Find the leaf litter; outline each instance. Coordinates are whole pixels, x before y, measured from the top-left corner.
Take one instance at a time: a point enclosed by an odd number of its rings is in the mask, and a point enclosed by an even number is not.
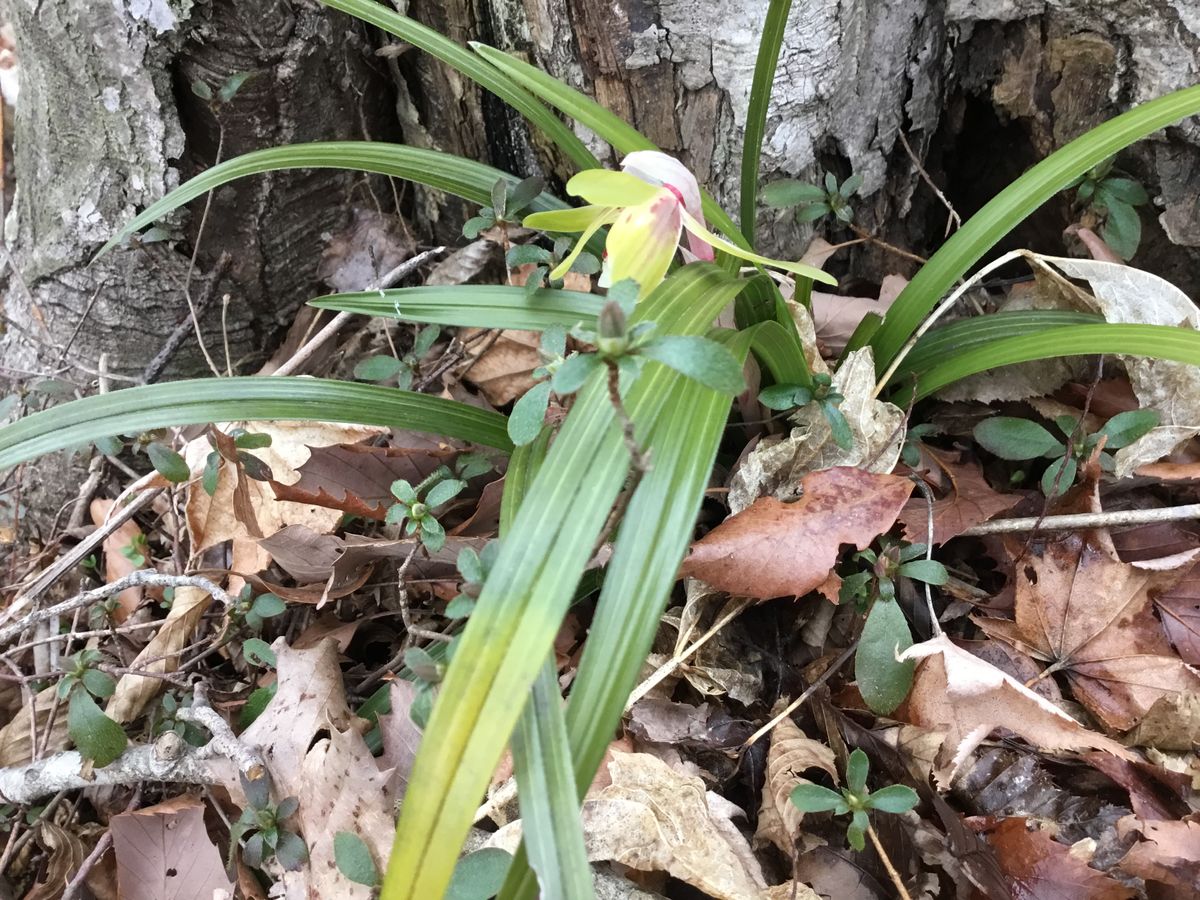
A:
[[[853,441],[843,448],[815,404],[770,422],[751,396],[743,397],[709,495],[643,676],[647,688],[630,707],[579,812],[596,878],[633,896],[741,898],[893,897],[900,879],[908,895],[1048,899],[1190,896],[1199,891],[1200,725],[1200,536],[1191,531],[1055,531],[1007,538],[969,536],[994,518],[1106,505],[1167,505],[1192,498],[1199,385],[1187,368],[1129,362],[1094,387],[1075,364],[996,383],[956,407],[937,400],[925,419],[951,425],[908,437],[909,413],[875,395],[875,366],[867,350],[852,351],[833,375]],[[206,761],[206,792],[149,782],[134,810],[129,787],[90,787],[87,825],[38,822],[16,871],[28,896],[54,896],[83,862],[107,824],[114,844],[88,881],[118,883],[122,897],[210,897],[236,888],[248,896],[335,897],[375,897],[361,871],[383,872],[448,645],[477,595],[477,562],[497,533],[504,460],[464,477],[469,487],[444,509],[445,544],[432,549],[387,521],[399,480],[414,486],[471,458],[473,448],[386,429],[299,423],[239,423],[259,444],[244,451],[230,426],[182,442],[192,481],[149,514],[109,535],[90,571],[108,583],[142,567],[206,572],[236,593],[235,609],[195,586],[129,589],[91,636],[114,686],[98,705],[141,746],[202,745],[206,737],[187,715],[192,678],[208,682],[213,711],[263,764],[267,805],[303,846],[302,859],[257,859],[230,829],[261,791],[219,754]],[[1115,476],[1096,474],[1054,506],[1026,486],[1040,475],[995,459],[971,440],[971,427],[993,412],[978,401],[1003,396],[1029,400],[999,411],[1036,419],[1089,415],[1090,432],[1117,411],[1153,406],[1163,424],[1118,453]],[[1192,303],[1155,277],[1116,264],[1031,256],[1037,279],[1029,304],[1097,311],[1110,320],[1200,326]],[[479,359],[452,360],[429,390],[504,409],[529,389],[538,360],[536,335],[478,333]],[[838,814],[801,811],[790,797],[798,786],[843,789],[855,747],[870,757],[869,792],[906,785],[920,800],[910,812],[869,814],[874,839],[856,851]],[[0,728],[0,766],[69,749],[68,703],[51,687],[22,682]],[[866,706],[877,693],[849,660],[872,602],[916,636],[906,651],[866,633],[872,666],[912,666],[912,690],[885,716]],[[831,371],[820,353],[839,348],[874,301],[815,296],[818,321],[790,303],[813,372]],[[498,768],[474,841],[515,852],[523,826],[511,793],[511,760]],[[931,516],[933,553],[953,577],[932,589],[934,623],[920,583],[879,562],[888,543],[925,544]],[[558,679],[567,699],[596,601],[583,595],[556,641]],[[864,599],[839,589],[867,571],[873,579]],[[114,501],[100,497],[92,519],[102,524]],[[218,459],[210,494],[203,482],[214,451]],[[445,340],[420,365],[453,351]]]

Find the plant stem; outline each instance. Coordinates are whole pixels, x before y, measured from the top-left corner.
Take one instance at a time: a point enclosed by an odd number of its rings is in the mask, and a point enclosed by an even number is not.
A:
[[[609,397],[621,428],[625,445],[630,454],[633,467],[639,476],[649,470],[649,459],[648,454],[644,453],[637,442],[634,425],[624,407],[620,394],[619,384],[620,374],[616,363],[610,360],[604,360],[608,370],[607,384]]]
[[[868,821],[867,833],[879,855],[889,876],[897,890],[901,900],[911,900],[911,896],[906,889],[900,875],[893,865],[888,855],[878,837],[872,825]]]

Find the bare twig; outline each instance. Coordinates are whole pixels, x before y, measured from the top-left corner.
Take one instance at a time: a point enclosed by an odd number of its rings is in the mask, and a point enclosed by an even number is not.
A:
[[[961,218],[943,192],[938,188],[914,151],[902,130],[898,134],[900,141],[922,179],[930,188],[948,211],[949,215],[946,226],[945,236],[949,236],[951,230],[961,228],[962,224]]]
[[[193,322],[204,315],[213,301],[218,283],[231,265],[232,257],[228,252],[222,252],[210,275],[209,280],[204,292],[196,303],[194,312],[189,318],[178,324],[169,336],[160,350],[144,369],[141,382],[148,384],[155,382],[159,377],[193,328]]]
[[[331,340],[354,314],[343,311],[339,313],[310,340],[298,349],[292,357],[271,374],[277,376],[290,375],[302,367],[313,355],[319,349]],[[394,284],[402,278],[414,271],[428,260],[444,252],[446,247],[437,247],[415,256],[397,266],[365,289],[368,290],[381,290]]]
[[[904,885],[903,881],[881,843],[873,827],[868,821],[867,832],[873,843],[889,876],[897,890],[901,900],[911,900],[911,897]]]
[[[264,767],[257,751],[239,741],[223,718],[208,706],[207,697],[198,685],[195,706],[178,710],[176,716],[181,720],[200,725],[210,731],[210,740],[201,747],[191,747],[176,732],[167,732],[152,744],[131,745],[111,765],[93,770],[90,777],[83,777],[86,759],[77,751],[65,751],[31,764],[0,768],[0,796],[7,802],[27,804],[59,791],[99,786],[139,784],[145,781],[159,781],[203,785],[220,783],[220,772],[210,762],[214,759],[229,759],[249,779],[261,777]]]
[[[962,531],[962,536],[978,536],[994,534],[1023,532],[1037,529],[1057,531],[1147,524],[1159,522],[1193,520],[1200,519],[1200,503],[1173,507],[1061,515],[1040,517],[1035,516],[992,520]]]
[[[742,746],[743,750],[750,747],[763,736],[771,731],[782,721],[789,716],[817,691],[854,653],[858,645],[858,639],[855,639],[831,665],[807,688],[803,691],[799,697],[747,739]]]
[[[28,628],[41,621],[86,607],[135,586],[181,587],[186,586],[204,590],[220,603],[231,606],[235,603],[234,599],[220,587],[202,576],[185,576],[164,574],[153,570],[141,570],[93,590],[82,593],[52,606],[30,612],[21,620],[0,630],[0,645],[18,636]]]
[[[133,499],[124,507],[114,512],[106,522],[49,567],[17,598],[7,607],[0,611],[0,623],[7,622],[22,614],[34,601],[60,578],[86,557],[119,527],[152,502],[163,491],[156,489],[144,493]]]
[[[927,262],[925,258],[896,246],[873,235],[857,225],[851,223],[847,226],[862,240],[877,246],[900,257],[919,264],[923,264]]]
[[[722,616],[699,638],[689,646],[662,665],[644,681],[633,690],[625,705],[626,712],[652,689],[675,671],[684,661],[692,656],[710,640],[726,625],[749,606],[750,600],[746,599],[741,602],[731,604],[731,608]]]

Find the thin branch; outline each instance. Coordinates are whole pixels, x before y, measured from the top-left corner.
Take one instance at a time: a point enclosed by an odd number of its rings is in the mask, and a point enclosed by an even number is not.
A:
[[[747,749],[763,736],[771,731],[782,721],[789,716],[817,691],[853,654],[857,648],[859,642],[856,638],[843,652],[797,699],[758,730],[741,745],[743,750]]]
[[[879,839],[873,827],[868,821],[867,833],[876,849],[890,878],[897,890],[901,900],[911,900],[911,896],[905,887],[904,883]]]
[[[1068,530],[1098,528],[1113,526],[1138,525],[1161,522],[1193,520],[1200,519],[1200,504],[1190,504],[1176,507],[1131,510],[1038,517],[1034,516],[1006,519],[997,519],[974,526],[962,532],[962,536],[978,536],[1039,530]]]
[[[153,570],[142,570],[90,591],[82,593],[52,606],[32,611],[21,620],[0,630],[0,645],[18,636],[32,625],[91,605],[119,593],[127,588],[147,585],[161,587],[193,587],[207,592],[217,601],[227,606],[234,606],[235,600],[228,593],[209,580],[200,576],[181,576],[164,574]]]
[[[152,744],[131,745],[110,765],[92,770],[90,777],[83,776],[87,760],[77,751],[65,751],[31,764],[0,768],[0,796],[9,803],[28,804],[59,791],[101,786],[140,784],[149,781],[204,785],[221,783],[220,771],[210,763],[215,759],[229,759],[249,780],[261,777],[265,767],[257,751],[239,741],[226,721],[209,706],[203,690],[197,686],[195,706],[178,710],[175,718],[202,726],[210,732],[210,740],[201,747],[192,747],[175,732],[167,732]]]
[[[309,341],[298,349],[292,357],[271,374],[275,376],[281,376],[293,374],[314,355],[317,350],[333,339],[354,313],[344,312],[339,313]],[[428,260],[444,252],[446,247],[436,247],[413,257],[397,266],[365,289],[369,291],[377,290],[381,291],[417,269]]]

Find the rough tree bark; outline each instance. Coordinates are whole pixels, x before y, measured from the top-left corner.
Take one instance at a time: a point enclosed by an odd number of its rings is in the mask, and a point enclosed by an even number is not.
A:
[[[418,51],[380,47],[391,39],[312,0],[122,0],[88,3],[6,0],[24,67],[16,142],[17,201],[5,229],[21,279],[7,277],[3,366],[15,380],[60,371],[85,389],[101,352],[118,374],[136,376],[187,311],[183,293],[200,218],[199,205],[173,223],[172,241],[126,248],[89,265],[93,253],[132,213],[213,161],[223,131],[223,156],[281,142],[342,138],[396,139],[483,159],[522,175],[541,171],[560,184],[568,172],[561,159],[502,105]],[[866,177],[857,220],[887,239],[923,252],[937,244],[946,216],[897,140],[902,131],[963,215],[969,214],[1030,163],[1109,115],[1197,80],[1200,73],[1200,11],[1191,0],[795,0],[776,81],[762,165],[762,178],[859,171]],[[395,0],[391,3],[460,42],[475,38],[515,51],[597,98],[691,165],[730,209],[736,209],[741,134],[766,0]],[[221,296],[231,296],[225,329],[234,361],[245,371],[312,292],[324,234],[338,229],[353,206],[391,208],[391,192],[376,200],[364,178],[323,172],[251,179],[217,192],[191,284],[193,298],[216,297],[203,320],[208,344],[223,365]],[[1138,262],[1195,292],[1200,280],[1200,128],[1194,122],[1164,131],[1120,160],[1156,197]],[[454,239],[466,208],[419,189],[399,197],[405,213],[438,240]],[[763,211],[759,231],[767,250],[795,254],[808,236],[788,214]],[[1066,203],[1051,203],[1013,240],[1051,250],[1061,248]],[[852,251],[842,274],[871,281],[910,265],[866,246]],[[215,86],[238,70],[254,73],[233,101],[214,112],[188,88],[195,79]],[[175,373],[203,371],[191,338],[176,360]],[[217,278],[222,253],[230,264]]]
[[[116,379],[137,379],[177,325],[188,322],[187,288],[199,308],[206,345],[220,369],[226,368],[225,340],[234,371],[253,371],[303,301],[318,291],[316,272],[327,233],[345,225],[351,206],[373,204],[368,181],[351,173],[314,172],[247,179],[215,193],[194,269],[190,271],[204,204],[171,219],[169,240],[134,244],[94,261],[95,252],[130,217],[180,181],[224,158],[256,148],[295,141],[395,137],[386,68],[332,25],[332,15],[315,0],[125,0],[79,3],[9,0],[5,11],[14,25],[22,66],[15,141],[16,198],[4,229],[19,279],[5,271],[3,372],[18,387],[51,374],[89,393],[102,353]],[[33,509],[57,509],[66,498],[51,466],[29,469],[23,485],[25,504]],[[251,75],[231,101],[212,108],[191,90],[197,80],[215,91],[235,72]],[[196,338],[189,334],[167,372],[174,375],[207,373]]]

